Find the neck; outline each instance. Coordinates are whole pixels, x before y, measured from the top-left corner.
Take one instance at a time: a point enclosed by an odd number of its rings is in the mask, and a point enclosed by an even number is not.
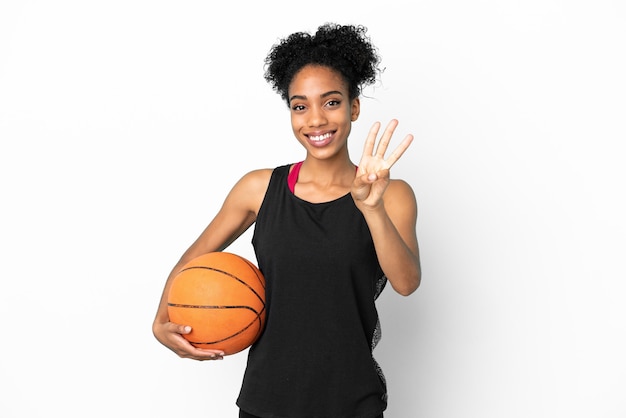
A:
[[[307,156],[303,163],[301,171],[300,177],[303,182],[311,182],[320,185],[350,185],[354,179],[355,171],[355,166],[351,161],[347,154],[341,158],[325,159],[321,160]]]

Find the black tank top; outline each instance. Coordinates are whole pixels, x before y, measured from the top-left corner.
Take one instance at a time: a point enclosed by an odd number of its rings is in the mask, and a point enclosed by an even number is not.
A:
[[[370,418],[379,416],[386,407],[386,387],[383,375],[371,353],[381,336],[375,300],[383,289],[386,281],[377,259],[372,239],[367,224],[349,194],[329,202],[313,204],[299,198],[289,191],[287,180],[290,165],[284,165],[274,170],[258,215],[252,240],[258,264],[266,279],[267,322],[262,337],[249,349],[248,362],[237,404],[243,410],[261,417],[306,418]]]

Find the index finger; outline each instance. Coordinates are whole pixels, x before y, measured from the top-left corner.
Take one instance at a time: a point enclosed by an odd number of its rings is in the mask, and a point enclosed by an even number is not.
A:
[[[380,122],[375,122],[371,128],[366,139],[363,152],[363,155],[371,156],[373,155],[375,142],[377,136],[381,125]]]

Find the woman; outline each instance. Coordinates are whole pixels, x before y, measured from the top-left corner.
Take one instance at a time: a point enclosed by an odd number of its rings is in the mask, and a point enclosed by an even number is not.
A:
[[[201,350],[190,345],[181,335],[191,332],[189,326],[169,322],[166,299],[171,280],[187,261],[204,253],[223,250],[255,223],[253,243],[259,267],[266,278],[267,321],[263,335],[249,350],[247,366],[237,403],[240,408],[240,417],[285,417],[380,418],[387,405],[385,378],[371,354],[381,335],[375,301],[387,281],[400,294],[409,295],[419,287],[421,275],[416,228],[417,210],[414,192],[405,181],[390,179],[389,170],[414,139],[410,134],[389,155],[385,155],[398,121],[392,119],[376,144],[381,125],[377,122],[370,129],[358,167],[349,158],[347,142],[352,123],[359,118],[361,88],[376,81],[380,59],[362,26],[325,24],[313,35],[301,32],[290,35],[274,45],[266,59],[266,79],[289,106],[293,133],[307,153],[303,161],[270,169],[261,169],[247,173],[235,184],[215,217],[174,267],[166,283],[153,327],[154,337],[181,357],[202,360],[222,359],[224,353],[218,350]]]

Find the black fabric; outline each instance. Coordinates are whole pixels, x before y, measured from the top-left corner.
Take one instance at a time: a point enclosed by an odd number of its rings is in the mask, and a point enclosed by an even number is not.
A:
[[[249,414],[244,411],[240,410],[239,414],[239,418],[263,418],[253,415]],[[384,418],[383,415],[384,414],[382,414],[375,418]]]
[[[314,204],[298,198],[289,191],[287,184],[288,165],[274,170],[263,202],[257,218],[252,242],[255,249],[258,264],[266,279],[267,322],[264,332],[250,350],[242,387],[237,403],[240,408],[264,418],[370,418],[379,416],[386,407],[386,390],[383,377],[372,356],[378,319],[375,301],[384,279],[366,222],[349,194],[330,202]]]
[[[239,418],[263,418],[253,415],[249,414],[244,411],[240,410],[239,414]],[[382,414],[375,418],[384,418],[383,415],[384,414]]]

